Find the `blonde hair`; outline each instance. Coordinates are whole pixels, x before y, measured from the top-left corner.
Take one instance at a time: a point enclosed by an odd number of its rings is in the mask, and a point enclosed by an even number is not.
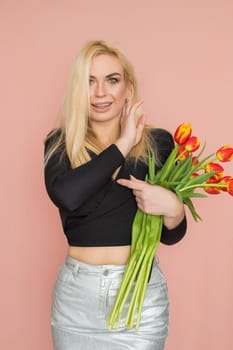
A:
[[[59,130],[59,135],[46,151],[45,158],[45,166],[53,154],[59,147],[64,146],[64,153],[66,152],[72,168],[74,168],[85,163],[91,159],[87,149],[99,154],[104,148],[92,134],[88,124],[88,119],[90,102],[89,91],[89,80],[90,68],[92,61],[95,56],[103,54],[112,55],[118,58],[123,68],[125,80],[127,84],[131,84],[132,90],[132,94],[131,98],[133,103],[139,100],[137,88],[137,83],[133,67],[122,50],[112,43],[107,41],[99,40],[89,41],[85,44],[76,58],[71,71],[71,75],[68,84],[67,90],[64,99],[61,117],[57,126],[47,137],[45,141],[48,141]],[[127,158],[133,158],[137,161],[139,158],[144,161],[147,159],[147,145],[153,143],[150,138],[149,127],[145,127],[140,141],[131,151]],[[136,119],[140,116],[136,114]]]

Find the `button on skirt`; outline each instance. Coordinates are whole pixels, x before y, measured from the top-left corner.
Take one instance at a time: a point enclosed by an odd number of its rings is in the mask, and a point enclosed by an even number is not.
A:
[[[151,276],[147,286],[140,324],[139,331],[125,328],[124,324],[129,301],[126,303],[119,329],[108,330],[108,328],[106,320],[114,304],[124,271],[126,265],[92,265],[84,263],[67,256],[59,271],[53,290],[51,314],[51,323],[53,343],[55,350],[132,350],[163,350],[167,336],[168,330],[169,308],[169,302],[166,282],[157,259],[154,260]]]

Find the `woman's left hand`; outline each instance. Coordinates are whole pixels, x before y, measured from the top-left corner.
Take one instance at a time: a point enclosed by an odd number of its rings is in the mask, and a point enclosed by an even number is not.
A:
[[[167,228],[171,229],[178,225],[182,220],[184,216],[184,208],[183,204],[178,199],[177,195],[173,192],[161,186],[156,185],[152,185],[144,181],[137,179],[131,175],[130,180],[124,179],[120,179],[116,181],[121,185],[127,187],[132,190],[136,200],[138,208],[145,213],[155,215],[164,215],[164,223]]]

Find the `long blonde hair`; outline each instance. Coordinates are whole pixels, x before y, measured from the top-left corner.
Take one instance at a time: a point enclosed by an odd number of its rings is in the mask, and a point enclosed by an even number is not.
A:
[[[71,71],[71,75],[68,84],[67,90],[64,99],[62,110],[61,117],[57,126],[47,137],[45,141],[49,140],[59,129],[59,135],[46,151],[45,158],[45,166],[53,154],[59,147],[64,146],[64,152],[66,152],[72,168],[74,168],[85,163],[91,159],[87,149],[99,154],[103,149],[100,143],[93,136],[88,126],[88,118],[90,105],[89,88],[89,80],[90,68],[93,58],[98,55],[105,54],[112,55],[118,58],[123,68],[125,80],[127,84],[131,84],[132,90],[132,103],[139,101],[137,83],[133,67],[122,50],[112,43],[107,41],[99,40],[93,40],[86,43],[81,50],[76,58]],[[147,144],[151,144],[149,127],[145,127],[140,141],[131,151],[127,158],[141,159],[145,161],[147,157]]]

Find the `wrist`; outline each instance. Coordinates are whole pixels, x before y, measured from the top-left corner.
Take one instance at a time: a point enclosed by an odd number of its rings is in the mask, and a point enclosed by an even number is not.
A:
[[[185,214],[184,207],[183,203],[180,202],[177,197],[177,202],[174,206],[172,210],[170,211],[168,215],[164,215],[164,224],[168,229],[172,229],[176,227],[183,219]]]
[[[130,151],[132,147],[132,146],[128,140],[124,138],[119,138],[115,143],[115,144],[123,155],[125,158]]]

